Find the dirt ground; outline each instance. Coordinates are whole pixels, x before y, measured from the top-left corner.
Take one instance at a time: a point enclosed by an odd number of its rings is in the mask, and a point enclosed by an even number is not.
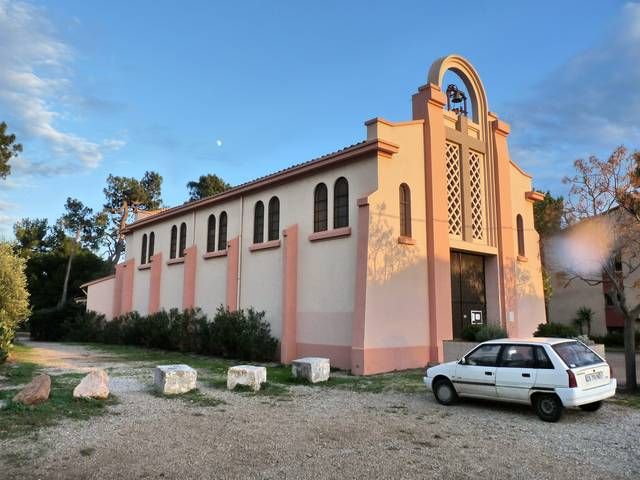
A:
[[[558,424],[542,423],[529,408],[495,403],[466,401],[452,407],[441,406],[427,393],[363,393],[349,390],[295,386],[285,396],[261,396],[199,386],[210,402],[161,397],[151,394],[152,369],[80,346],[32,342],[31,361],[42,364],[52,373],[84,371],[97,366],[109,369],[111,389],[119,401],[108,414],[83,421],[69,421],[13,439],[0,440],[0,479],[44,478],[62,479],[243,478],[414,478],[615,479],[640,479],[640,411],[610,402],[595,414],[570,409]]]

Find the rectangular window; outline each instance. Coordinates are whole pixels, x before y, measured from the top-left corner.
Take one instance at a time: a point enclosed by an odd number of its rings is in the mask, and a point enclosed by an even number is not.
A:
[[[569,368],[577,368],[601,363],[604,361],[591,350],[581,343],[574,341],[555,344],[552,348]]]
[[[482,366],[496,366],[498,355],[502,346],[501,344],[487,344],[479,347],[465,358],[465,365]]]
[[[514,368],[535,368],[534,346],[528,345],[506,345],[503,350],[500,365],[501,367]]]

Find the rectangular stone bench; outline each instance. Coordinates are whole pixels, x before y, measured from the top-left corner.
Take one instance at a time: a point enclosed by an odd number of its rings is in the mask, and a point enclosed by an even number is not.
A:
[[[266,368],[261,366],[241,365],[228,368],[227,379],[227,389],[232,390],[238,385],[248,386],[255,391],[260,390],[262,383],[266,383],[267,379],[267,373]]]
[[[154,375],[154,384],[157,390],[162,393],[168,395],[186,393],[196,388],[197,374],[196,370],[184,364],[178,364],[176,365],[162,365],[156,367]]]
[[[328,380],[330,375],[330,359],[317,357],[306,357],[298,359],[292,361],[292,375],[297,378],[304,378],[313,383],[323,382]]]

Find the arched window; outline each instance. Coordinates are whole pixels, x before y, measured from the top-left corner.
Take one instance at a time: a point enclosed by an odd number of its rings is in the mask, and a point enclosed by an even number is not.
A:
[[[348,196],[348,182],[344,177],[340,177],[335,183],[334,188],[334,216],[333,227],[338,228],[347,227],[349,224],[349,214],[348,209],[349,205]]]
[[[262,201],[258,201],[255,205],[254,212],[254,230],[253,243],[255,244],[264,242],[264,205]]]
[[[180,227],[180,234],[178,257],[184,257],[186,248],[187,228],[186,223],[183,222]]]
[[[402,183],[399,188],[400,223],[400,235],[406,237],[411,237],[412,233],[411,224],[411,196],[409,187],[406,183]]]
[[[148,261],[152,263],[152,258],[154,254],[154,250],[155,236],[154,232],[151,232],[149,235],[148,257]]]
[[[218,240],[218,250],[225,250],[227,247],[227,214],[223,211],[220,215],[219,219]]]
[[[525,249],[524,228],[522,215],[518,214],[516,218],[517,233],[518,251],[518,255],[524,257],[525,255]]]
[[[279,210],[280,206],[279,199],[275,196],[270,199],[268,206],[268,241],[279,239],[279,222],[280,212]]]
[[[147,234],[143,234],[142,240],[141,253],[141,264],[145,264],[147,261]]]
[[[314,194],[314,232],[326,231],[328,227],[327,223],[328,215],[328,197],[327,188],[324,183],[320,183],[315,187]]]
[[[175,224],[171,229],[170,246],[170,259],[172,259],[176,258],[177,238],[177,228]]]
[[[215,251],[215,242],[216,224],[216,220],[215,215],[211,214],[208,218],[207,231],[207,247],[206,251],[211,252]]]

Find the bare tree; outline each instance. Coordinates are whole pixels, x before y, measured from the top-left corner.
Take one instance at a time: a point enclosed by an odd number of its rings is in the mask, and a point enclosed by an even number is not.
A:
[[[592,286],[601,285],[624,320],[624,336],[627,390],[636,390],[635,333],[636,321],[640,314],[640,299],[632,292],[637,292],[640,270],[640,209],[637,195],[638,183],[638,152],[630,153],[622,146],[616,149],[606,161],[593,156],[587,160],[579,159],[574,162],[575,176],[564,178],[564,182],[570,185],[569,196],[565,203],[570,227],[562,236],[569,242],[556,253],[556,260],[569,276],[567,283],[578,279]]]

